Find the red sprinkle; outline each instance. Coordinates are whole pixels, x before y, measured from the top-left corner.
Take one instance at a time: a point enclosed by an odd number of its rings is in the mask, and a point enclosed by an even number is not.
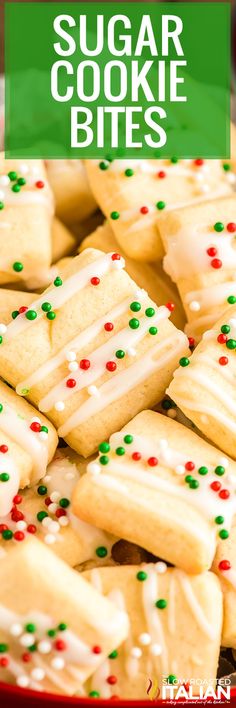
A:
[[[223,366],[227,365],[228,363],[228,357],[224,356],[223,356],[219,358],[219,364]]]
[[[111,685],[113,685],[117,683],[117,677],[113,675],[110,675],[107,679],[107,683]]]
[[[3,443],[0,447],[0,452],[5,454],[6,453],[8,452],[8,446],[4,444]]]
[[[95,286],[99,285],[100,281],[100,278],[95,276],[96,277],[92,277],[90,280],[91,285]]]
[[[144,206],[140,208],[140,212],[141,214],[145,214],[149,213],[149,208],[146,206]]]
[[[227,338],[226,334],[221,333],[221,334],[218,335],[217,340],[218,342],[223,344],[227,342]]]
[[[21,306],[19,309],[19,313],[21,314],[27,311],[28,309],[28,307],[26,306]]]
[[[13,499],[13,503],[17,505],[18,503],[19,505],[22,501],[22,496],[18,494],[14,496]]]
[[[207,254],[211,257],[215,257],[217,254],[217,248],[215,247],[209,247],[207,250]]]
[[[165,306],[166,306],[166,307],[170,312],[174,312],[173,311],[175,308],[175,304],[171,302],[167,302]]]
[[[38,180],[35,184],[35,186],[39,189],[45,188],[44,187],[45,185],[43,181],[42,180]]]
[[[192,348],[195,346],[195,339],[193,337],[189,337],[188,339],[189,343],[189,347]]]
[[[132,455],[132,459],[135,461],[139,461],[141,458],[141,453],[137,452],[134,452]]]
[[[188,471],[191,471],[195,469],[195,465],[192,461],[188,461],[185,465],[185,469]]]
[[[121,258],[120,254],[116,253],[113,253],[111,257],[111,258],[113,261],[120,260]]]
[[[216,258],[214,258],[211,262],[211,266],[215,269],[220,269],[222,266],[222,261],[220,259]]]
[[[22,656],[22,661],[24,661],[26,663],[30,662],[32,657],[31,658],[31,654],[29,652],[25,652]]]
[[[224,571],[230,570],[231,568],[231,564],[229,560],[221,560],[218,566],[219,570]]]
[[[80,368],[83,370],[88,370],[90,367],[90,361],[87,359],[82,359],[80,362]]]
[[[115,371],[117,367],[116,363],[112,361],[108,361],[106,364],[106,368],[109,372],[113,372]]]
[[[95,654],[100,654],[102,651],[101,647],[99,645],[95,645],[92,649],[92,652]]]
[[[47,497],[44,501],[45,505],[48,506],[53,502],[51,500],[50,497]]]
[[[14,539],[17,541],[23,541],[25,537],[25,534],[21,531],[16,531],[14,534]]]
[[[65,642],[63,641],[65,640],[59,639],[55,641],[55,647],[57,651],[62,651],[66,650],[67,646]]]
[[[5,524],[0,524],[0,533],[2,533],[4,531],[8,530],[8,526]]]
[[[228,499],[230,495],[230,492],[226,489],[222,489],[219,493],[219,497],[225,500],[226,499]]]
[[[155,457],[149,457],[147,461],[149,466],[154,467],[158,465],[158,459]]]
[[[33,432],[40,432],[41,428],[41,424],[38,422],[35,421],[31,423],[30,428]]]
[[[23,520],[25,519],[24,515],[21,511],[16,508],[14,510],[13,508],[11,515],[11,519],[16,522]]]
[[[33,524],[29,524],[27,528],[28,533],[35,534],[37,530],[35,525]]]
[[[219,481],[215,481],[210,484],[210,488],[214,491],[218,492],[221,488],[221,483]]]
[[[162,179],[166,177],[166,172],[162,170],[158,172],[157,175],[160,179]]]
[[[105,322],[104,329],[109,332],[113,330],[114,328],[114,327],[113,323],[109,322],[107,322],[106,324]]]
[[[4,668],[8,666],[9,662],[9,661],[8,657],[2,657],[0,660],[0,666]]]
[[[236,223],[232,222],[230,222],[227,224],[227,228],[228,232],[233,233],[236,231]]]
[[[204,162],[204,160],[199,158],[200,159],[195,159],[194,162],[195,166],[199,167],[203,166]]]
[[[73,378],[69,378],[66,382],[66,386],[69,388],[74,388],[76,385],[76,380]]]
[[[58,519],[59,518],[63,516],[66,516],[66,512],[65,509],[61,508],[58,508],[55,513],[55,515]]]

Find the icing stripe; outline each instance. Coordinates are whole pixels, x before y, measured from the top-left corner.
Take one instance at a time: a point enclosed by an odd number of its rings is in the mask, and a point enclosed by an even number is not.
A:
[[[4,404],[3,409],[0,415],[0,429],[24,450],[32,458],[32,468],[33,466],[31,482],[38,481],[45,473],[48,460],[48,453],[47,444],[39,438],[38,434],[34,433],[30,428],[29,422],[22,418],[8,404]]]
[[[196,597],[190,582],[186,574],[179,570],[175,571],[177,577],[179,581],[189,608],[192,613],[197,624],[200,629],[211,642],[215,641],[218,636],[218,630],[214,625],[209,622],[205,616],[202,608]]]

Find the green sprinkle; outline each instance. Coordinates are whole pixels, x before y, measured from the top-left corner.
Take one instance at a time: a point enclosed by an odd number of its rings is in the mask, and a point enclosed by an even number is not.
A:
[[[9,529],[2,531],[2,538],[5,540],[11,540],[13,536],[13,532]]]
[[[102,161],[99,164],[99,166],[100,170],[104,171],[108,169],[109,168],[109,164],[106,163],[108,162]]]
[[[88,695],[89,697],[98,698],[100,697],[100,693],[98,691],[92,690],[94,691],[90,691]]]
[[[170,162],[174,164],[178,163],[178,158],[174,156],[174,158],[173,156],[170,160]]]
[[[25,388],[24,388],[22,389],[21,390],[21,395],[27,395],[29,393],[29,389]]]
[[[3,408],[3,404],[0,403],[0,414],[2,412]]]
[[[37,644],[35,643],[29,647],[28,648],[29,651],[32,652],[36,651],[37,649]]]
[[[236,297],[233,295],[232,295],[227,298],[227,302],[230,304],[235,304],[236,302]]]
[[[159,609],[165,609],[167,606],[167,600],[164,599],[160,599],[155,602],[155,606]]]
[[[216,222],[214,225],[214,230],[217,232],[222,232],[224,229],[224,224],[221,222]]]
[[[43,485],[40,485],[37,490],[37,492],[39,495],[43,495],[42,496],[47,494],[47,487]]]
[[[176,403],[175,405],[174,401],[167,399],[163,399],[161,405],[164,410],[169,410],[176,407]]]
[[[10,477],[11,476],[7,473],[1,473],[0,476],[0,480],[1,482],[5,482],[9,481]]]
[[[41,432],[43,432],[48,433],[48,429],[47,426],[42,425],[41,428]]]
[[[129,168],[125,170],[125,176],[130,177],[134,175],[134,173],[133,169]]]
[[[17,319],[15,318],[19,315],[19,311],[16,310],[11,313],[12,319]]]
[[[174,675],[169,675],[167,681],[168,679],[168,683],[170,684],[174,684],[177,680],[177,677]]]
[[[158,331],[157,327],[156,327],[153,326],[149,328],[149,334],[154,335],[155,335],[159,332]]]
[[[46,317],[50,320],[54,320],[56,317],[56,313],[53,311],[48,311]]]
[[[182,357],[179,361],[179,363],[181,367],[185,367],[189,365],[190,364],[190,360],[186,357]]]
[[[112,211],[110,215],[111,219],[114,220],[118,220],[120,215],[118,211]]]
[[[226,343],[226,347],[230,349],[231,350],[235,349],[236,347],[236,340],[234,339],[229,339]]]
[[[41,305],[41,309],[45,312],[49,312],[51,310],[52,306],[49,302],[45,302]]]
[[[67,628],[67,624],[62,622],[62,624],[61,622],[58,626],[58,630],[61,631],[65,631]]]
[[[154,308],[150,307],[145,310],[145,315],[148,317],[153,317],[155,315],[155,311]]]
[[[100,457],[99,460],[100,464],[105,465],[107,465],[109,461],[109,457],[105,455],[104,455]]]
[[[59,501],[59,503],[60,507],[65,508],[67,508],[70,504],[70,500],[67,498],[61,498]]]
[[[96,549],[96,554],[99,558],[103,558],[107,556],[108,552],[106,547],[105,546],[101,546]]]
[[[226,324],[224,325],[222,325],[221,328],[221,332],[224,334],[228,334],[230,331],[230,326]]]
[[[215,523],[220,525],[224,523],[224,517],[222,516],[218,516],[216,517],[215,518]]]
[[[14,181],[17,180],[17,173],[14,171],[10,171],[9,173],[8,171],[8,176],[10,180],[10,181]]]
[[[217,476],[222,476],[225,472],[225,468],[223,466],[219,465],[215,468],[215,474],[219,475]]]
[[[163,210],[165,208],[166,204],[164,201],[158,201],[156,204],[157,209],[159,210]]]
[[[63,283],[62,279],[61,279],[58,275],[54,281],[54,285],[57,287],[61,286]]]
[[[124,443],[127,444],[131,444],[133,441],[133,436],[129,434],[128,434],[124,436]]]
[[[99,451],[103,453],[106,453],[110,451],[110,444],[107,442],[102,442],[99,446]]]
[[[147,579],[148,575],[145,571],[139,571],[136,576],[137,580],[141,581],[145,581]]]
[[[2,343],[3,339],[3,338],[0,334],[0,345]]]
[[[141,309],[141,303],[137,302],[139,301],[135,301],[131,303],[130,307],[131,311],[136,312],[140,311]]]
[[[0,653],[4,653],[8,651],[8,645],[4,643],[0,643]]]
[[[132,318],[129,322],[129,327],[132,329],[138,329],[138,328],[140,324],[139,320],[135,318]]]
[[[12,188],[11,188],[14,193],[19,193],[21,189],[20,185],[17,183],[13,185]]]
[[[193,479],[192,475],[189,475],[189,474],[185,476],[185,482],[189,484],[189,483],[193,481],[194,477]]]
[[[125,449],[123,447],[120,447],[116,448],[116,454],[119,456],[123,456],[125,453]]]
[[[118,654],[118,651],[117,650],[113,650],[108,656],[109,659],[113,659],[117,658]]]
[[[19,179],[18,177],[17,183],[18,181],[18,185],[23,186],[27,183],[26,182],[25,178],[21,177]]]
[[[0,202],[0,210],[3,210],[4,208],[4,204],[1,200]]]
[[[207,474],[208,472],[208,468],[206,466],[202,466],[198,469],[198,473],[203,476]]]
[[[227,530],[223,529],[219,532],[219,537],[223,540],[227,539],[229,536],[229,532]]]
[[[36,625],[32,623],[29,623],[25,625],[25,630],[30,633],[35,633],[36,631]]]
[[[53,638],[54,637],[56,636],[56,630],[52,629],[51,629],[47,631],[48,636]]]
[[[122,350],[117,350],[116,352],[116,356],[119,360],[120,359],[124,358],[125,354],[126,353]]]
[[[36,319],[37,318],[37,314],[36,311],[32,310],[27,310],[29,311],[26,311],[25,315],[28,320],[32,320],[32,321]]]
[[[48,515],[49,514],[45,511],[41,511],[37,513],[37,518],[39,522],[42,522],[44,518],[46,518]]]
[[[231,165],[228,163],[223,163],[222,168],[223,166],[223,170],[227,172],[231,170]]]
[[[199,483],[198,480],[194,479],[192,479],[189,483],[189,487],[192,489],[196,489],[199,487]]]
[[[16,272],[21,272],[23,269],[23,264],[20,262],[14,262],[13,265],[13,270]]]

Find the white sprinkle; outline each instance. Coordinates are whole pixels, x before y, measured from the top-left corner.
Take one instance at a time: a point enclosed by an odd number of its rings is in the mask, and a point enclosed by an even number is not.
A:
[[[209,192],[210,189],[209,184],[203,182],[199,184],[199,191],[205,193]]]
[[[236,177],[232,172],[228,172],[227,174],[226,172],[226,177],[227,181],[229,181],[231,183],[235,183]]]
[[[185,467],[182,465],[178,465],[175,467],[175,471],[177,475],[183,475],[185,472]]]
[[[24,175],[28,174],[29,170],[29,166],[27,164],[23,163],[20,166],[19,170],[22,175]]]
[[[61,657],[54,657],[51,662],[52,669],[53,668],[59,670],[63,669],[65,665],[65,662],[63,658]]]
[[[34,680],[39,681],[43,680],[45,676],[45,672],[43,669],[39,667],[35,667],[31,672],[31,676]]]
[[[229,460],[227,458],[223,457],[222,456],[219,460],[219,465],[221,465],[225,467],[225,469],[228,468],[229,464]]]
[[[5,334],[7,330],[7,326],[5,324],[1,323],[0,326],[0,333],[1,335]]]
[[[50,481],[51,479],[51,475],[46,475],[43,479],[42,481],[46,483]]]
[[[146,295],[147,294],[145,290],[143,289],[139,289],[135,292],[134,296],[137,300],[141,299],[145,299],[144,298]]]
[[[167,565],[166,563],[162,561],[158,561],[155,565],[156,571],[158,574],[164,574],[167,570]]]
[[[10,628],[10,633],[11,635],[16,637],[20,636],[21,633],[22,635],[23,629],[22,625],[18,623],[14,623]]]
[[[53,514],[56,512],[57,508],[57,504],[55,502],[51,502],[53,503],[49,504],[48,509],[49,512]]]
[[[16,683],[19,687],[24,688],[28,687],[30,680],[26,675],[20,675],[22,676],[18,676],[16,680]]]
[[[88,467],[88,472],[93,475],[96,475],[100,473],[100,465],[96,462],[92,462]]]
[[[48,526],[48,531],[49,529],[50,533],[58,533],[60,529],[60,526],[58,522],[52,520]]]
[[[27,527],[27,523],[23,520],[21,520],[17,522],[16,525],[17,530],[24,531]]]
[[[95,396],[99,397],[100,394],[98,388],[94,385],[90,385],[92,386],[89,386],[87,390],[90,396]]]
[[[129,347],[127,350],[127,354],[132,357],[135,357],[136,355],[136,351],[133,347]]]
[[[47,440],[48,436],[48,432],[47,434],[46,431],[40,431],[39,434],[39,438],[44,441]]]
[[[58,411],[63,411],[65,407],[65,405],[63,401],[57,401],[54,406],[55,410]]]
[[[142,650],[138,647],[134,647],[132,648],[130,653],[132,657],[136,658],[140,658],[142,655]]]
[[[168,440],[166,439],[160,439],[160,445],[161,449],[167,449],[168,447]]]
[[[55,502],[59,501],[60,497],[60,493],[57,490],[53,491],[50,495],[50,499],[54,502]]]
[[[40,653],[45,654],[50,653],[50,652],[52,648],[52,646],[50,642],[51,641],[43,640],[38,643],[37,648]]]
[[[171,418],[171,419],[175,419],[177,416],[177,412],[175,408],[172,408],[167,411],[167,416]]]
[[[69,363],[68,367],[71,372],[75,372],[77,370],[79,366],[77,362],[75,361],[73,361]]]
[[[47,516],[43,518],[41,523],[43,527],[47,529],[50,523],[51,523],[51,518],[50,520],[49,516]]]
[[[117,270],[120,270],[124,268],[125,266],[125,264],[124,259],[119,259],[121,260],[116,260],[112,261],[112,267]]]
[[[62,516],[59,518],[59,522],[60,526],[65,527],[69,525],[69,521],[67,517],[66,516]]]
[[[40,424],[41,424],[41,422],[40,418],[35,416],[36,417],[32,417],[31,419],[31,423],[36,422]]]
[[[194,312],[196,312],[200,310],[200,303],[198,301],[194,301],[194,299],[189,305],[189,309]]]
[[[72,362],[76,360],[76,353],[73,351],[70,351],[66,352],[66,357],[67,361]]]
[[[46,544],[51,545],[55,543],[56,539],[56,537],[52,534],[47,534],[44,538],[44,540]]]
[[[65,479],[67,480],[71,480],[75,478],[75,473],[71,471],[72,472],[67,472],[65,475]]]
[[[35,640],[35,638],[33,634],[31,633],[25,633],[20,637],[19,641],[22,646],[27,647],[28,647],[34,644]]]
[[[1,177],[0,175],[0,185],[3,186],[8,186],[10,182],[10,178],[6,175],[2,175]]]
[[[0,200],[4,200],[5,194],[3,190],[0,190]]]
[[[161,645],[157,644],[152,644],[150,647],[150,653],[154,655],[154,656],[158,656],[162,653],[162,649]]]
[[[236,318],[231,318],[229,321],[229,325],[233,327],[236,327]]]
[[[151,642],[151,638],[149,634],[147,633],[142,633],[141,635],[140,633],[139,640],[140,644],[144,646],[148,646]]]

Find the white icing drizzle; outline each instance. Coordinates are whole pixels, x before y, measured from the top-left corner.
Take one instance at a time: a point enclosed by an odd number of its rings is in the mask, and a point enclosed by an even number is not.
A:
[[[202,608],[196,597],[192,587],[191,583],[186,574],[181,571],[176,569],[175,573],[178,578],[182,591],[183,589],[184,596],[197,624],[201,630],[209,640],[214,641],[218,635],[218,631],[213,624],[210,623],[205,616]]]
[[[236,267],[236,251],[234,234],[230,233],[225,229],[221,232],[215,232],[213,224],[201,223],[201,225],[195,225],[191,226],[191,239],[190,236],[190,227],[183,227],[172,238],[168,237],[168,248],[167,255],[164,257],[163,264],[165,270],[175,282],[181,279],[209,271],[212,272],[211,263],[212,258],[207,253],[208,247],[215,246],[217,249],[217,258],[222,259],[223,267],[230,269]]]
[[[77,385],[72,389],[66,386],[68,375],[56,386],[54,386],[51,390],[39,403],[39,409],[44,412],[48,412],[53,407],[57,400],[66,400],[79,391],[82,390],[98,380],[104,374],[104,363],[114,357],[117,349],[122,348],[126,351],[140,342],[148,333],[150,326],[150,318],[152,325],[157,325],[160,321],[169,317],[170,311],[164,306],[160,306],[152,318],[142,316],[139,321],[140,323],[138,329],[132,329],[128,326],[122,329],[105,343],[96,349],[89,355],[90,367],[87,371],[81,372],[81,370],[73,372],[73,377]],[[112,378],[116,379],[116,375],[113,374]]]
[[[53,201],[52,194],[44,174],[42,175],[42,165],[41,161],[36,162],[28,161],[22,165],[17,160],[11,170],[16,171],[18,177],[24,177],[26,180],[26,184],[22,186],[20,192],[14,193],[12,190],[12,183],[10,179],[7,180],[7,175],[0,175],[0,186],[2,194],[2,200],[5,206],[14,206],[41,205],[47,207],[52,213],[53,209]],[[38,189],[35,184],[38,181],[43,181],[45,186],[41,189]],[[4,179],[4,185],[2,182]]]
[[[10,511],[12,507],[12,502],[13,498],[17,493],[19,488],[20,480],[19,470],[16,464],[12,459],[8,453],[0,455],[0,474],[5,472],[9,474],[9,480],[6,482],[0,482],[0,516],[5,517]]]
[[[8,403],[3,403],[3,409],[0,414],[0,430],[1,430],[23,449],[25,450],[32,460],[32,475],[31,482],[35,482],[41,478],[45,473],[48,457],[48,452],[47,445],[44,441],[40,439],[39,434],[34,432],[30,428],[30,422],[20,417]]]
[[[50,303],[54,309],[58,309],[66,303],[70,299],[86,286],[90,285],[90,280],[94,275],[101,277],[107,273],[113,268],[117,267],[117,261],[113,261],[111,257],[113,253],[109,253],[102,256],[85,266],[79,271],[65,279],[62,286],[54,287],[45,293],[30,305],[30,309],[37,311],[37,318],[34,320],[28,320],[23,312],[8,325],[6,334],[4,336],[4,341],[8,342],[13,338],[21,333],[30,326],[34,325],[45,315],[40,306],[45,302],[45,298],[50,299]],[[125,263],[122,257],[118,262],[120,267],[124,267]]]
[[[175,334],[175,345],[173,348],[173,337],[168,337],[154,346],[142,356],[142,359],[137,361],[101,385],[99,390],[100,396],[95,398],[86,400],[84,404],[67,419],[65,423],[60,426],[58,430],[58,434],[63,437],[67,436],[73,428],[80,424],[106,407],[126,394],[153,373],[159,370],[168,363],[173,358],[173,350],[176,355],[181,352],[186,344],[185,334],[178,330]]]
[[[143,584],[143,590],[142,597],[144,614],[146,619],[147,627],[153,643],[157,643],[161,646],[162,650],[160,655],[157,659],[158,663],[160,662],[162,673],[168,675],[169,671],[168,670],[169,659],[167,645],[164,632],[159,614],[155,605],[156,601],[158,598],[158,576],[154,569],[148,565],[144,567],[147,573],[147,577]],[[155,664],[155,657],[152,658]]]

